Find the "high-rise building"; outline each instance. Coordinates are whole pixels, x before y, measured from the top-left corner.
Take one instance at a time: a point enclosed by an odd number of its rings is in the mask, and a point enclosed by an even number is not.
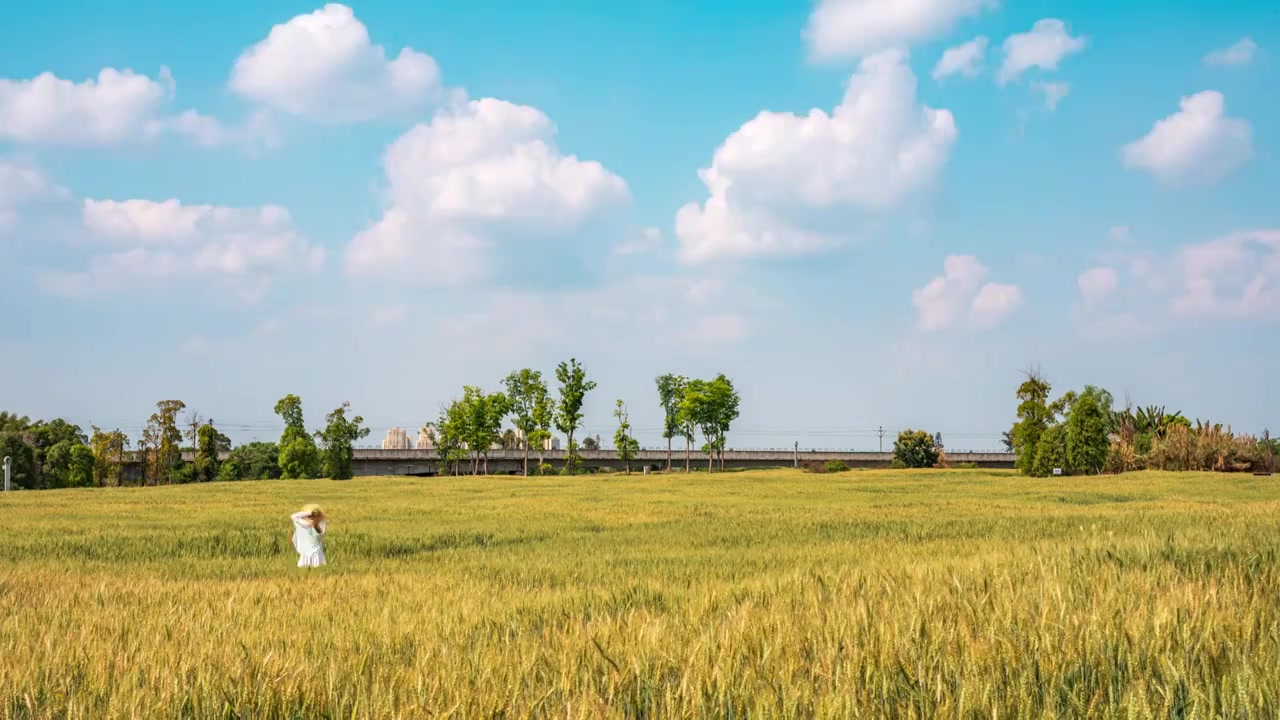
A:
[[[387,431],[387,436],[382,442],[382,449],[412,449],[413,445],[406,432],[398,427],[394,427]]]
[[[433,434],[428,432],[426,427],[419,430],[416,447],[419,449],[433,449],[435,445]]]

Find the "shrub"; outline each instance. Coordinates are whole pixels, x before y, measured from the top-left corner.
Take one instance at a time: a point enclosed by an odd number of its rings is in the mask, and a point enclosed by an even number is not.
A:
[[[893,455],[895,461],[900,461],[905,468],[929,468],[936,464],[940,457],[934,443],[934,436],[925,430],[903,430],[894,442]]]
[[[538,475],[548,476],[556,474],[552,465],[545,463],[543,463],[537,466],[536,471]]]
[[[825,466],[826,473],[836,473],[845,472],[849,470],[848,466],[843,461],[836,459],[826,461]]]
[[[957,469],[965,469],[967,470],[978,469],[979,466],[974,462],[963,462],[953,466]]]

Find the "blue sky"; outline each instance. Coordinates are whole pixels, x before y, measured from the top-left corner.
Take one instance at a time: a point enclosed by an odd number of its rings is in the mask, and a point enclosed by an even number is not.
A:
[[[158,399],[180,398],[241,440],[276,437],[275,399],[297,392],[312,424],[347,399],[380,437],[392,425],[416,429],[467,383],[494,389],[509,370],[577,357],[600,384],[588,401],[587,431],[611,437],[613,399],[625,399],[643,444],[658,445],[655,375],[731,375],[744,398],[734,446],[876,447],[875,427],[940,430],[950,448],[992,448],[1011,421],[1021,369],[1038,364],[1059,391],[1090,384],[1252,432],[1276,428],[1276,319],[1280,311],[1280,93],[1280,13],[1273,3],[921,1],[908,9],[885,0],[678,3],[360,2],[347,5],[233,1],[214,6],[140,2],[66,2],[9,9],[0,31],[0,267],[0,406],[27,414],[138,431]]]

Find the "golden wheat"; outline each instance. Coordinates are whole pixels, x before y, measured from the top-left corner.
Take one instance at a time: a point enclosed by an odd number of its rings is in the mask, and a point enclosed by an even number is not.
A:
[[[18,718],[792,717],[1013,718],[1280,717],[1280,571],[1276,566],[1280,503],[1271,477],[1141,473],[1112,478],[1037,480],[984,471],[859,472],[817,476],[779,471],[646,477],[385,479],[212,484],[201,486],[13,493],[0,498],[0,716]],[[331,516],[328,568],[309,572],[294,568],[287,515],[307,500],[320,502]]]

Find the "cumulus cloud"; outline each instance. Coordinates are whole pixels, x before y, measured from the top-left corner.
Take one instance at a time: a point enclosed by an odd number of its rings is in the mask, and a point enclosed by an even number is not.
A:
[[[888,51],[865,59],[851,78],[842,102],[829,114],[816,108],[801,116],[790,113],[762,112],[730,135],[715,152],[710,166],[698,172],[710,195],[703,204],[689,203],[679,210],[675,219],[681,259],[692,264],[716,258],[798,254],[837,244],[839,236],[816,221],[823,213],[871,212],[890,209],[910,195],[928,188],[942,171],[958,134],[952,113],[919,105],[915,99],[916,80],[901,51]]]
[[[17,226],[22,217],[22,211],[41,203],[69,198],[70,194],[68,190],[54,182],[42,169],[34,164],[13,159],[0,158],[0,237]]]
[[[1045,71],[1054,71],[1065,57],[1083,51],[1087,41],[1084,36],[1072,37],[1067,23],[1058,19],[1046,18],[1036,22],[1030,31],[1009,36],[1003,43],[1003,60],[998,75],[998,82],[1002,85],[1015,80],[1032,67]]]
[[[1213,51],[1206,55],[1203,59],[1203,64],[1210,67],[1237,66],[1242,66],[1250,64],[1258,52],[1258,46],[1250,37],[1244,37],[1230,47]]]
[[[1071,84],[1063,82],[1033,82],[1032,87],[1033,91],[1040,93],[1043,97],[1045,102],[1046,108],[1052,112],[1056,109],[1057,105],[1069,94]]]
[[[165,114],[175,94],[175,83],[167,67],[162,67],[156,80],[128,69],[103,68],[97,76],[77,83],[46,72],[26,80],[0,79],[0,141],[28,144],[79,147],[101,147],[141,142],[172,134],[204,147],[244,146],[253,147],[276,144],[265,118],[254,116],[242,126],[229,126],[215,118],[190,109],[175,115]]]
[[[348,271],[357,275],[403,274],[447,284],[463,283],[486,275],[494,247],[504,243],[506,248],[570,234],[611,207],[630,200],[627,184],[599,163],[561,154],[556,145],[554,124],[538,109],[485,98],[439,112],[430,123],[418,125],[392,143],[384,157],[389,203],[381,219],[352,240],[346,258]]]
[[[955,47],[946,50],[932,71],[932,77],[936,80],[940,80],[946,77],[957,74],[967,77],[974,77],[980,72],[989,42],[985,36],[981,36]]]
[[[1087,270],[1080,274],[1077,281],[1081,297],[1087,305],[1094,305],[1104,300],[1114,292],[1118,285],[1119,279],[1117,271],[1109,267],[1096,267]]]
[[[913,291],[912,299],[917,311],[917,325],[922,332],[935,332],[963,324],[980,329],[988,329],[997,325],[1010,315],[1022,302],[1022,293],[1018,286],[982,282],[990,270],[971,255],[949,255],[944,262],[944,273],[930,281],[925,287]]]
[[[178,277],[222,277],[246,299],[259,298],[272,277],[287,272],[319,269],[324,262],[324,250],[306,240],[294,227],[288,210],[271,204],[255,208],[234,208],[205,205],[185,205],[174,199],[158,201],[135,199],[121,201],[85,199],[82,220],[91,240],[105,248],[93,256],[87,270],[71,272],[55,271],[40,277],[45,288],[56,293],[77,296],[166,281]]]
[[[391,60],[382,46],[373,44],[365,26],[346,5],[332,3],[273,27],[267,37],[243,52],[234,65],[228,85],[233,92],[291,115],[341,122],[352,122],[415,109],[443,94],[440,71],[432,57],[407,47]]]
[[[997,7],[999,0],[819,0],[808,20],[804,33],[811,59],[823,61],[866,56],[883,50],[902,47],[932,39],[947,32],[963,19]]]
[[[1280,316],[1280,231],[1264,229],[1234,233],[1208,241],[1183,247],[1178,253],[1176,264],[1180,282],[1179,292],[1170,300],[1170,311],[1174,316],[1189,317],[1217,316],[1222,317]]]
[[[1216,182],[1247,162],[1252,154],[1252,128],[1246,120],[1227,117],[1224,96],[1216,91],[1205,91],[1182,99],[1179,112],[1157,122],[1147,135],[1121,148],[1121,157],[1125,167],[1148,171],[1159,181],[1168,185],[1198,184],[1205,185]]]

